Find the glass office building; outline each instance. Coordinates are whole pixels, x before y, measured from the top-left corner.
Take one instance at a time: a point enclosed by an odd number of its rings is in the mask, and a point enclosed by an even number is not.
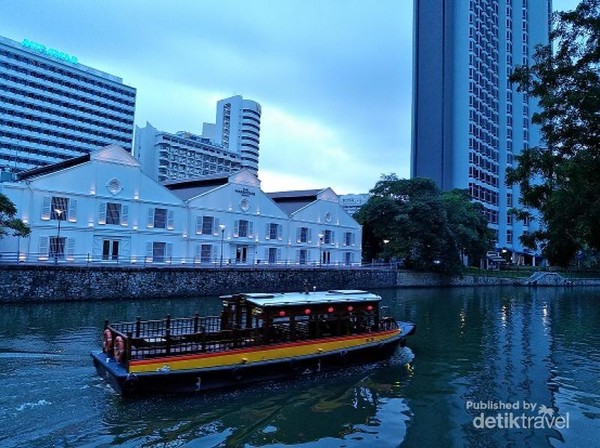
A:
[[[519,190],[505,185],[505,170],[514,165],[514,157],[526,147],[541,145],[539,129],[530,122],[538,106],[536,100],[521,92],[508,79],[515,66],[531,64],[536,45],[547,43],[552,6],[549,0],[415,0],[414,15],[413,110],[411,176],[433,178],[444,191],[455,188],[468,189],[473,199],[483,204],[490,227],[497,233],[497,246],[515,253],[519,261],[530,262],[533,254],[523,249],[518,236],[532,230],[533,223],[518,221],[509,212],[511,208],[519,206]]]
[[[47,165],[87,154],[92,149],[115,143],[131,151],[132,145],[136,92],[135,88],[125,85],[120,78],[80,64],[76,57],[28,40],[17,42],[0,36],[0,171],[18,172]]]

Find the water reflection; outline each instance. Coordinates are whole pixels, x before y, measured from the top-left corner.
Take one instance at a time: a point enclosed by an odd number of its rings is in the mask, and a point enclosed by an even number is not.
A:
[[[104,418],[118,445],[154,446],[155,441],[181,447],[194,441],[197,446],[304,446],[340,446],[341,441],[347,446],[398,446],[404,436],[410,414],[402,393],[402,385],[408,378],[403,359],[396,357],[384,365],[363,367],[340,373],[309,377],[287,382],[194,398],[164,397],[158,399],[140,400],[134,405],[130,402],[122,402]]]
[[[474,446],[579,446],[597,440],[600,435],[600,337],[593,327],[600,322],[600,292],[596,289],[510,288],[472,290],[468,289],[445,290],[443,296],[429,291],[395,290],[390,298],[396,310],[409,311],[412,307],[419,331],[410,345],[415,352],[415,376],[406,391],[413,414],[403,446],[447,446],[468,444]],[[549,408],[554,416],[569,416],[569,428],[523,427],[480,429],[474,427],[474,420],[482,411],[467,408],[467,403],[491,402],[496,403],[521,403],[521,408],[512,414],[537,417],[540,411]],[[523,402],[538,405],[534,410],[523,410]],[[499,411],[484,411],[485,416],[496,416]],[[441,430],[430,431],[433,423]]]
[[[600,436],[600,334],[596,330],[600,317],[600,289],[536,288],[406,289],[380,291],[390,314],[417,322],[417,334],[409,339],[409,347],[388,362],[329,375],[311,376],[294,381],[205,396],[161,397],[144,400],[122,400],[94,372],[88,352],[97,348],[104,319],[158,318],[166,315],[217,314],[220,307],[219,299],[119,302],[0,305],[0,422],[0,445],[8,447],[27,446],[218,447],[351,446],[483,446],[488,447],[593,446]],[[467,407],[467,403],[535,403],[538,407],[526,414],[535,417],[542,406],[561,416],[569,415],[569,428],[477,428],[473,421],[483,412],[487,417],[498,412]],[[415,353],[410,368],[405,366]]]

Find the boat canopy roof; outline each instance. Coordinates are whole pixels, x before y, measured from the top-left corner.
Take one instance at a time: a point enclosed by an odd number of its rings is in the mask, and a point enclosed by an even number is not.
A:
[[[300,292],[284,293],[250,293],[240,294],[247,302],[259,307],[302,306],[310,304],[349,303],[374,302],[381,301],[381,297],[375,294],[360,290],[330,290],[328,291],[323,291],[304,293]],[[229,298],[233,296],[226,296],[222,298]]]

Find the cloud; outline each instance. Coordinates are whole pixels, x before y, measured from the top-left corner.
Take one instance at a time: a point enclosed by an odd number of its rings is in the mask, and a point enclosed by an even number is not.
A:
[[[214,122],[216,100],[236,94],[258,101],[263,107],[259,174],[266,185],[276,178],[280,183],[271,189],[289,189],[286,183],[302,179],[316,188],[331,186],[336,192],[364,192],[372,187],[382,172],[394,172],[408,177],[410,139],[412,2],[392,0],[369,2],[362,0],[301,0],[241,2],[237,0],[203,1],[170,0],[149,3],[145,0],[78,2],[63,0],[3,2],[0,28],[7,37],[17,40],[29,38],[77,56],[82,63],[121,77],[125,83],[137,87],[136,124],[143,126],[148,121],[161,130],[172,132],[183,129],[200,134],[202,121]]]
[[[340,137],[344,131],[316,122],[310,118],[290,115],[285,111],[264,103],[260,126],[269,132],[262,132],[260,156],[259,176],[266,191],[287,190],[295,188],[306,189],[318,189],[331,187],[339,194],[365,192],[372,188],[382,172],[379,158],[374,154],[367,152],[359,152],[356,147],[357,143]],[[289,184],[296,187],[284,186]]]

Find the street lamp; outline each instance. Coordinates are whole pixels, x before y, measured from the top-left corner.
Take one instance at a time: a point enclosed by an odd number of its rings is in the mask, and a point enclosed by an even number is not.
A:
[[[54,255],[55,259],[55,263],[56,265],[58,261],[59,249],[61,245],[60,244],[60,239],[61,221],[63,210],[57,208],[53,210],[56,214],[58,218],[56,243]]]
[[[384,246],[383,254],[384,258],[384,263],[386,258],[387,252],[387,245],[390,241],[389,239],[385,239],[383,240]]]
[[[226,226],[226,225],[220,223],[219,228],[221,232],[221,239],[220,258],[220,267],[224,266],[223,265],[223,254],[224,234]]]
[[[318,234],[319,242],[319,266],[323,265],[322,264],[323,258],[322,251],[322,247],[324,236],[323,232]]]

